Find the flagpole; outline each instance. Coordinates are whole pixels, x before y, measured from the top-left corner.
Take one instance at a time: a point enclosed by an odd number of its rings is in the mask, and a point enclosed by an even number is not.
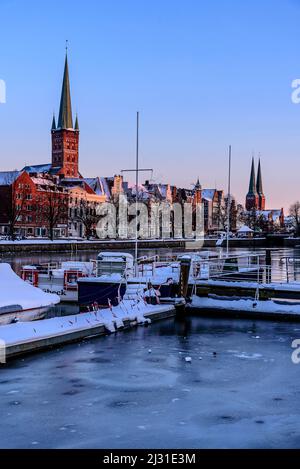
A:
[[[136,226],[135,245],[135,275],[138,276],[138,194],[139,172],[139,112],[137,112],[137,120],[136,125],[137,123],[136,136]]]
[[[229,153],[228,182],[228,187],[227,206],[227,230],[226,251],[228,257],[229,251],[229,242],[230,224],[230,220],[231,200],[231,164],[232,148],[230,144],[229,149]]]

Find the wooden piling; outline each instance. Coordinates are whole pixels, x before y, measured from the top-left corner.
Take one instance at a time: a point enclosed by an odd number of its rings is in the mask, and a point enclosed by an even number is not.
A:
[[[188,293],[189,276],[190,272],[191,264],[191,257],[187,256],[184,256],[180,258],[180,291],[181,297],[186,298]]]

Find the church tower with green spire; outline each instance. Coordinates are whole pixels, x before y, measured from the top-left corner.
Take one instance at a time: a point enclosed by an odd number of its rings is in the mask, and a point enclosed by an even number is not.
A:
[[[259,207],[259,197],[257,192],[256,183],[257,183],[255,175],[255,171],[254,158],[252,158],[251,174],[250,175],[249,189],[246,198],[246,210],[249,211],[260,208]]]
[[[71,98],[68,62],[68,58],[66,54],[62,88],[58,121],[56,126],[55,118],[53,117],[52,127],[51,131],[52,137],[52,168],[57,169],[57,173],[66,178],[75,178],[79,177],[79,131],[78,118],[76,117],[75,128],[73,125]]]

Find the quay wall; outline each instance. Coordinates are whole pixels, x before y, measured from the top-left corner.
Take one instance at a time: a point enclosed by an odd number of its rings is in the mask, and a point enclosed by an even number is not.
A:
[[[37,253],[46,251],[54,253],[65,252],[85,251],[118,250],[134,250],[135,240],[113,240],[81,241],[53,241],[55,242],[47,241],[37,242],[33,241],[0,242],[0,254],[29,253]],[[282,238],[273,240],[268,238],[240,239],[235,238],[230,240],[229,246],[232,248],[248,248],[252,249],[270,247],[283,246],[284,242]],[[169,240],[139,240],[139,249],[169,249],[186,250],[186,240],[167,239]],[[204,248],[216,248],[216,239],[207,238],[204,242]],[[192,243],[189,241],[187,250],[191,250]],[[197,244],[194,248],[197,249]],[[300,239],[298,243],[300,246]]]
[[[84,241],[69,241],[57,240],[52,242],[47,240],[43,241],[28,240],[23,242],[19,241],[12,242],[8,241],[0,241],[0,254],[11,254],[23,252],[26,253],[37,253],[45,251],[55,253],[64,252],[85,251],[118,250],[134,250],[135,240],[106,240]],[[300,246],[300,238],[287,238],[286,235],[268,235],[267,237],[257,238],[234,238],[230,239],[229,244],[230,248],[245,248],[250,249],[280,247],[293,247]],[[159,239],[157,240],[139,240],[139,249],[169,249],[186,250],[186,241],[181,239]],[[217,239],[207,238],[204,241],[204,248],[215,248]],[[187,250],[191,250],[192,243],[189,241]],[[223,241],[223,247],[225,247],[226,241]]]

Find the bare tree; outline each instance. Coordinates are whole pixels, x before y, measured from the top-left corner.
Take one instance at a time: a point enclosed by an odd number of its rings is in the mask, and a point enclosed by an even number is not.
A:
[[[289,214],[293,221],[294,226],[295,230],[295,236],[300,236],[300,202],[298,201],[297,201],[293,204],[292,204],[289,210]]]
[[[227,209],[225,205],[225,204],[220,201],[219,201],[216,212],[215,213],[215,223],[218,227],[219,230],[223,230],[225,231],[227,227]]]
[[[85,229],[85,236],[86,236],[88,240],[92,235],[97,223],[99,219],[96,212],[96,208],[91,206],[89,202],[87,200],[83,199],[80,202],[80,207],[77,208],[77,213],[74,218],[78,221],[79,221],[84,225]]]
[[[64,192],[56,188],[49,189],[45,192],[44,201],[43,214],[48,226],[49,233],[49,237],[52,241],[54,238],[54,229],[59,223],[63,224],[67,224],[68,212],[68,195]]]
[[[224,230],[224,232],[227,228],[228,220],[228,200],[226,197],[225,199],[218,202],[218,206],[216,212],[216,226],[217,224],[219,230]],[[229,228],[232,232],[236,229],[237,215],[237,209],[235,201],[234,197],[233,199],[232,197],[230,202],[229,219]]]
[[[5,202],[5,213],[8,223],[8,232],[10,239],[15,240],[16,238],[16,228],[18,224],[22,222],[22,217],[25,210],[25,206],[27,199],[30,190],[26,189],[24,184],[19,189],[15,184],[11,184],[8,188],[7,196]]]
[[[240,221],[241,222],[247,226],[255,231],[259,230],[266,231],[267,227],[267,222],[263,214],[258,212],[255,207],[252,210],[248,211],[241,212],[239,217]]]

